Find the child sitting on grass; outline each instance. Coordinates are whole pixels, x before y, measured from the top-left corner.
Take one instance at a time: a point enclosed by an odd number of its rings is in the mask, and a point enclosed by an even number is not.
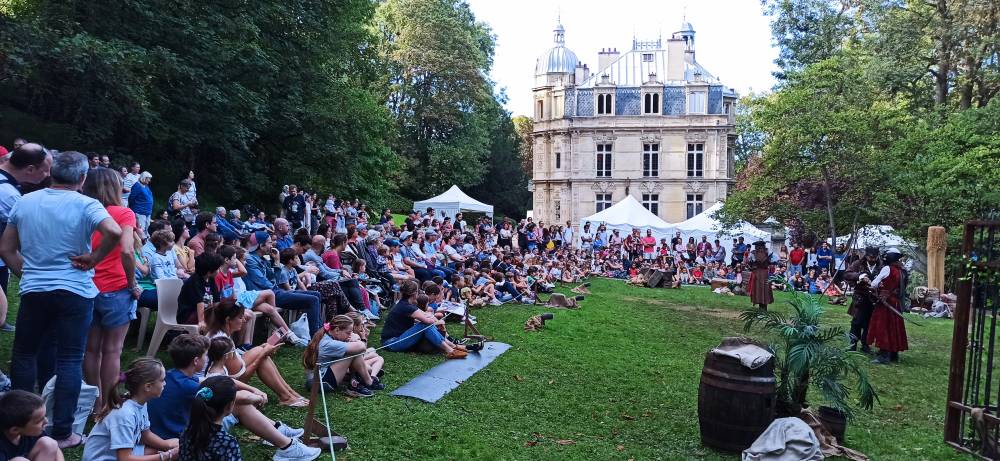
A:
[[[118,386],[111,386],[102,408],[96,416],[97,424],[93,427],[85,444],[83,459],[90,461],[145,461],[176,460],[178,456],[178,440],[174,438],[165,441],[150,430],[150,422],[146,405],[148,401],[159,397],[164,390],[165,370],[159,360],[148,358],[139,358],[132,362],[128,369],[124,371],[122,383],[127,391],[127,399],[121,393]]]
[[[176,337],[167,348],[175,368],[166,372],[166,378],[161,396],[150,401],[148,405],[151,413],[150,426],[153,433],[163,438],[175,438],[181,436],[190,421],[192,404],[200,387],[196,374],[204,369],[208,361],[206,356],[210,343],[206,337],[199,335],[183,334]],[[232,414],[224,418],[221,424],[225,431],[240,423],[249,431],[271,445],[279,447],[273,459],[277,461],[310,460],[317,458],[321,453],[321,449],[308,447],[297,440],[304,432],[268,418],[257,409],[267,403],[267,395],[255,389],[251,391],[238,390]],[[241,385],[230,378],[236,387]]]
[[[233,380],[222,376],[218,376],[205,379],[196,392],[191,408],[191,417],[187,427],[180,439],[180,461],[200,461],[204,460],[221,461],[242,461],[242,457],[238,440],[227,432],[222,425],[225,418],[231,414],[235,406],[237,390]]]
[[[3,434],[0,438],[0,459],[12,461],[60,461],[64,459],[56,441],[45,435],[44,430],[46,423],[46,412],[44,401],[37,395],[21,390],[11,390],[0,396],[0,430]]]
[[[316,332],[303,354],[303,364],[306,370],[307,386],[315,385],[312,380],[317,364],[330,364],[322,366],[319,372],[320,384],[334,390],[338,389],[338,383],[342,383],[345,394],[354,397],[374,397],[374,390],[381,390],[385,388],[369,367],[363,355],[367,349],[367,345],[359,341],[350,341],[354,326],[354,321],[346,315],[337,315]],[[354,356],[349,359],[332,362],[349,356]]]
[[[357,312],[351,312],[346,315],[351,318],[354,323],[353,330],[351,336],[351,341],[359,341],[367,345],[370,332],[367,323],[367,319],[361,314]],[[377,378],[381,378],[385,359],[378,354],[374,348],[368,346],[364,359],[369,368],[372,375]]]

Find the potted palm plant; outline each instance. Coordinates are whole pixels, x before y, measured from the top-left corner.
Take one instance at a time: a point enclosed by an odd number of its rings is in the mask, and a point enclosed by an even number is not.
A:
[[[846,332],[840,326],[821,326],[821,320],[824,310],[819,297],[791,290],[792,296],[790,303],[792,310],[787,315],[773,310],[764,311],[753,308],[743,311],[740,316],[744,323],[744,330],[749,333],[754,327],[776,340],[769,343],[775,358],[775,370],[777,385],[777,402],[776,411],[779,416],[797,416],[801,409],[808,406],[807,394],[810,387],[815,389],[826,409],[821,408],[820,416],[828,419],[842,416],[845,422],[853,417],[852,388],[857,394],[857,407],[870,410],[878,399],[877,394],[869,379],[866,366],[868,360],[864,354],[845,350]]]

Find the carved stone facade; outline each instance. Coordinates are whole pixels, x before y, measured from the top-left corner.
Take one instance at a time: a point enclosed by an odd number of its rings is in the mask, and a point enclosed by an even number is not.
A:
[[[539,73],[537,65],[533,93],[535,104],[533,140],[534,169],[531,184],[535,219],[549,223],[570,221],[576,227],[580,220],[595,213],[598,207],[619,202],[628,193],[644,204],[656,204],[658,215],[668,222],[678,222],[688,218],[691,210],[706,209],[726,197],[734,181],[732,177],[735,93],[724,86],[694,60],[694,31],[687,24],[663,46],[662,41],[634,42],[632,50],[620,55],[615,51],[602,51],[596,73],[580,63],[572,75],[566,70]],[[563,30],[559,25],[556,36],[564,41]]]

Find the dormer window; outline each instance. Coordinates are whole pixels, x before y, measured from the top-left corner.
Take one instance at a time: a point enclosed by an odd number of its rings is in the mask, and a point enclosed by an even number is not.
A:
[[[691,91],[688,96],[688,113],[697,114],[703,114],[707,113],[707,94],[703,91]]]
[[[660,114],[660,93],[645,93],[643,100],[643,114]]]
[[[613,103],[612,96],[609,92],[604,94],[597,94],[597,115],[609,115],[613,114]]]
[[[654,60],[654,54],[652,53],[642,53],[642,62],[653,62]]]

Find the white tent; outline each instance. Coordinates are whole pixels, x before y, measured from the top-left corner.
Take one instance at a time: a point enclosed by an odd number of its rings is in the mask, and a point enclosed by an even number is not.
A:
[[[415,211],[424,212],[428,207],[432,207],[436,212],[444,213],[444,216],[454,218],[457,213],[461,211],[474,212],[480,212],[492,217],[494,209],[492,205],[485,204],[466,195],[458,186],[454,185],[446,191],[439,195],[419,202],[415,202],[413,207]]]
[[[634,228],[640,229],[644,236],[645,229],[650,229],[657,239],[668,237],[669,224],[649,211],[638,202],[633,196],[630,195],[617,203],[595,214],[580,220],[580,230],[586,222],[591,222],[591,230],[596,232],[601,223],[610,231],[617,229],[623,237]]]
[[[853,249],[863,249],[869,246],[875,246],[884,249],[891,247],[896,247],[901,250],[905,248],[917,247],[915,243],[908,242],[898,235],[891,226],[885,225],[869,225],[858,229],[856,233]],[[846,235],[837,237],[837,245],[846,245],[852,235],[848,234]],[[825,240],[829,241],[829,237]]]
[[[741,222],[730,228],[724,230],[722,225],[714,216],[723,206],[722,202],[716,202],[712,207],[689,219],[678,223],[669,225],[669,231],[672,237],[675,232],[679,232],[686,243],[690,237],[694,237],[696,242],[700,242],[703,235],[714,245],[714,239],[719,239],[721,244],[727,251],[727,261],[732,253],[732,238],[744,237],[744,243],[751,244],[758,240],[763,240],[770,244],[771,234],[745,222]]]

